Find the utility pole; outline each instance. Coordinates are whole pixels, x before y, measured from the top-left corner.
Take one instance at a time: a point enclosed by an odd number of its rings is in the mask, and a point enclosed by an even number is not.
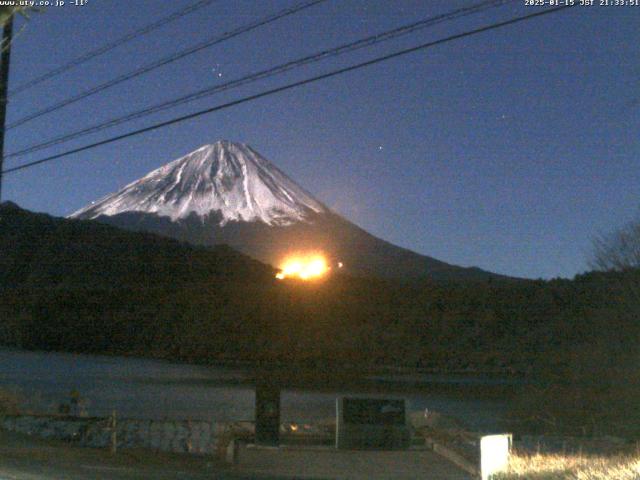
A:
[[[13,13],[5,23],[3,28],[2,43],[2,53],[0,59],[1,64],[0,67],[0,142],[0,202],[2,199],[2,193],[4,153],[6,114],[8,99],[8,92],[9,70],[12,38],[13,24]]]

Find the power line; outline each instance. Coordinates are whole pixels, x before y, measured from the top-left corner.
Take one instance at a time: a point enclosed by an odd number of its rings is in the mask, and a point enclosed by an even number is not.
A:
[[[268,90],[233,101],[212,107],[120,135],[54,155],[4,170],[2,174],[6,174],[22,170],[91,149],[145,133],[221,110],[298,87],[333,77],[425,49],[456,40],[532,19],[561,11],[575,6],[569,4],[562,6],[526,15],[447,37],[402,50],[350,66],[342,68],[323,74]]]
[[[10,130],[42,116],[53,112],[119,84],[140,76],[156,69],[174,62],[197,52],[258,28],[265,25],[328,0],[308,0],[277,12],[257,21],[197,44],[180,52],[168,56],[128,73],[119,76],[79,94],[75,95],[55,104],[21,118],[7,126],[5,130]]]
[[[132,32],[117,39],[112,42],[90,51],[60,66],[48,71],[33,79],[9,91],[10,97],[33,87],[49,79],[61,74],[110,51],[121,45],[147,34],[159,28],[213,3],[218,0],[200,0],[159,20]]]
[[[52,146],[57,145],[137,119],[224,91],[239,87],[283,73],[296,68],[394,39],[443,22],[449,21],[512,2],[516,0],[487,0],[467,7],[462,8],[405,25],[346,44],[328,49],[257,72],[242,77],[228,82],[203,89],[193,93],[164,102],[88,127],[66,134],[62,135],[8,154],[5,158],[14,158],[38,151]]]

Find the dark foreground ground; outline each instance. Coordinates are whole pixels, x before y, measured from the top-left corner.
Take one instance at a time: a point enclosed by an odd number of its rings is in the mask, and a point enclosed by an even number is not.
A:
[[[231,467],[211,457],[200,457],[143,450],[123,450],[114,455],[103,449],[76,448],[60,442],[44,440],[0,430],[0,480],[129,480],[138,479],[171,480],[175,479],[188,480],[235,480],[258,479],[262,480],[307,479],[345,479],[360,480],[381,479],[412,480],[418,478],[441,480],[469,480],[470,476],[431,451],[375,452],[341,451],[337,452],[288,449],[250,449],[243,452],[237,466]]]
[[[213,459],[184,455],[151,452],[142,450],[125,450],[112,455],[107,450],[73,448],[63,443],[39,439],[0,430],[0,480],[120,480],[145,479],[170,480],[176,479],[187,480],[213,479],[218,480],[238,480],[254,478],[275,480],[279,477],[249,476],[225,471],[225,466]]]

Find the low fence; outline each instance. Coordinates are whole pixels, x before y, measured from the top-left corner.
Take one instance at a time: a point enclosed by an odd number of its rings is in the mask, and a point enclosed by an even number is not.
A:
[[[213,422],[183,420],[118,419],[114,430],[113,418],[48,416],[23,415],[19,416],[7,416],[0,418],[0,427],[6,430],[40,437],[66,441],[81,446],[101,448],[112,447],[114,431],[117,448],[147,448],[162,451],[201,454],[210,454],[215,452],[219,442],[229,427],[229,424]]]

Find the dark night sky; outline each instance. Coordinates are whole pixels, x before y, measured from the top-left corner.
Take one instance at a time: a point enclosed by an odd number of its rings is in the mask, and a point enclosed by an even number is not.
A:
[[[448,262],[521,277],[569,277],[586,270],[592,237],[622,224],[638,214],[640,179],[640,6],[592,6],[573,9],[454,42],[243,105],[7,176],[3,197],[29,209],[63,216],[204,144],[223,138],[250,144],[328,206],[379,237]],[[465,5],[470,1],[364,0],[332,0],[209,49],[8,132],[6,152],[223,81],[326,48]],[[295,3],[291,0],[219,0],[212,5],[127,44],[102,57],[10,99],[9,122],[146,63]],[[52,7],[28,20],[14,43],[10,85],[17,86],[45,71],[191,3],[186,1],[133,0],[90,0],[85,7]],[[6,168],[152,123],[375,56],[537,10],[520,2],[420,32],[408,37],[215,96],[46,151],[7,161]]]

